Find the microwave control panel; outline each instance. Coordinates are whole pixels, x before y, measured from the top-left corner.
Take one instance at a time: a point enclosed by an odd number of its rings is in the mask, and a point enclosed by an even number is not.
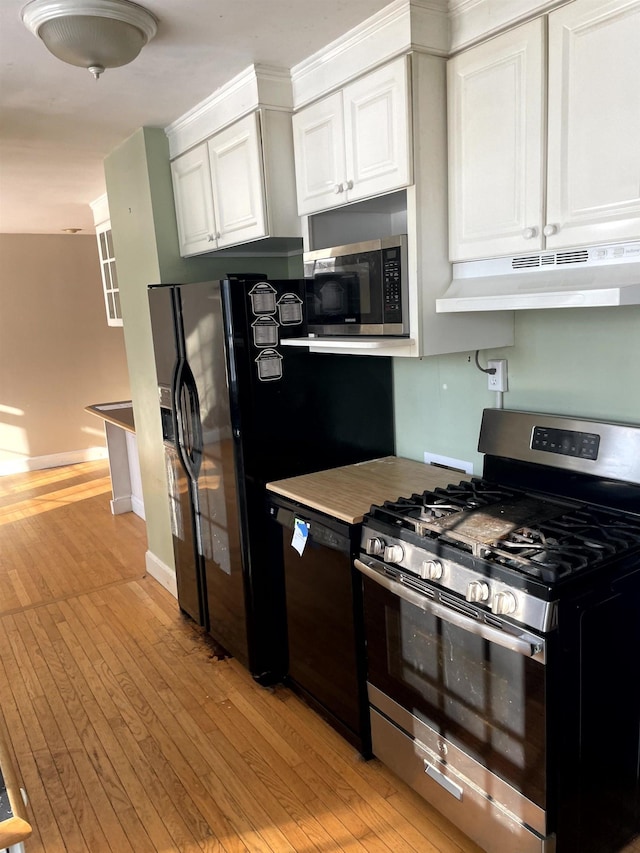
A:
[[[382,250],[383,299],[384,311],[384,322],[402,322],[401,284],[401,254],[399,246]]]

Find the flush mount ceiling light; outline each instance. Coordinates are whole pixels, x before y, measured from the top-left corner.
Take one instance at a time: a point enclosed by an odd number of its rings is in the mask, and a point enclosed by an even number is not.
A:
[[[22,20],[30,31],[42,40],[49,51],[59,59],[70,64],[88,69],[97,80],[105,69],[126,65],[136,58],[144,45],[155,36],[157,28],[156,19],[142,7],[127,0],[32,0],[22,9]]]

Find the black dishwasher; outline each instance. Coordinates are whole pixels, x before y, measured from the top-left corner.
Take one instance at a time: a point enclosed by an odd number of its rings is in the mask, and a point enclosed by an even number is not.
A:
[[[285,682],[366,758],[372,757],[366,685],[364,637],[362,614],[361,582],[352,561],[358,552],[361,524],[350,524],[277,495],[271,495],[270,514],[282,528],[282,554],[285,578],[289,659]]]

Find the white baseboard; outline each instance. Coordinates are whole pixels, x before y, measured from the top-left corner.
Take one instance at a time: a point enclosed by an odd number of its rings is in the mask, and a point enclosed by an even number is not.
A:
[[[177,599],[177,584],[174,570],[165,564],[154,554],[147,549],[145,556],[146,569],[148,573],[166,589]]]
[[[0,476],[26,472],[75,464],[107,458],[107,447],[92,447],[81,450],[35,457],[7,460],[0,463]]]
[[[144,520],[146,519],[143,500],[139,497],[135,495],[131,495],[131,508],[134,513]]]
[[[132,505],[132,499],[130,495],[116,498],[110,500],[111,512],[115,515],[131,512],[133,508]]]

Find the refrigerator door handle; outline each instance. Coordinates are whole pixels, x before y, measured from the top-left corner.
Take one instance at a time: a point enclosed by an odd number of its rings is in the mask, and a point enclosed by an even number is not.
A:
[[[178,428],[178,433],[176,437],[176,447],[181,462],[192,483],[195,483],[199,475],[202,460],[203,448],[203,442],[199,403],[196,383],[189,365],[185,360],[181,360],[177,368],[174,379],[174,408],[176,413]]]

